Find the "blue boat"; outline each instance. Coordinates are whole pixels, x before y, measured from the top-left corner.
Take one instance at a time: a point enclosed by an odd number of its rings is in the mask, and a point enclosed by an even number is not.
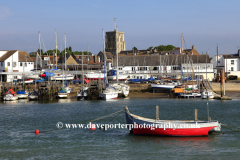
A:
[[[16,92],[16,93],[18,97],[18,99],[26,99],[28,95],[28,92],[24,90],[20,90]]]
[[[32,92],[28,95],[28,99],[31,100],[37,100],[38,98],[38,92],[36,90],[32,90],[34,91]]]

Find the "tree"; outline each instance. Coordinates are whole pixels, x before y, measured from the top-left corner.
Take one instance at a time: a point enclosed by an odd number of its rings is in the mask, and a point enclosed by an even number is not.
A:
[[[31,52],[29,53],[30,57],[35,57],[36,56],[36,52]]]
[[[72,52],[72,48],[73,47],[69,46],[69,51]]]
[[[151,51],[153,48],[153,46],[152,46],[147,49],[149,51]]]
[[[133,51],[137,51],[138,49],[134,46],[132,49]]]
[[[160,45],[153,48],[156,49],[158,51],[168,51],[176,49],[175,48],[175,46],[171,45],[166,45],[168,46],[164,45]]]

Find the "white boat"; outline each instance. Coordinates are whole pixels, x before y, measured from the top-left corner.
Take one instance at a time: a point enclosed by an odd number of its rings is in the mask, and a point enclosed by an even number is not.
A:
[[[70,74],[67,74],[65,77],[65,74],[56,74],[50,78],[52,79],[50,80],[73,80],[74,79],[74,75]]]
[[[24,77],[27,79],[34,79],[35,80],[40,79],[39,74],[34,74],[30,75],[25,75]]]
[[[71,93],[72,91],[73,90],[69,87],[64,87],[64,89],[68,92],[66,93]]]
[[[107,74],[107,77],[109,81],[113,81],[117,80],[117,72],[116,74],[117,70],[109,70]],[[119,72],[118,76],[118,80],[121,81],[126,81],[128,76],[128,75],[121,74],[121,72]]]
[[[213,92],[205,90],[204,90],[201,95],[202,99],[213,99],[214,97],[214,96]]]
[[[103,80],[104,78],[104,73],[100,71],[99,72],[95,72],[91,71],[93,72],[89,72],[84,75],[88,78],[86,79],[93,80],[100,80],[98,79]]]
[[[185,98],[190,98],[201,97],[201,94],[200,93],[196,93],[192,92],[194,93],[180,93],[180,97]]]
[[[24,82],[26,83],[24,84],[29,83],[34,83],[33,79],[26,79]]]
[[[15,94],[15,96],[11,94],[6,94],[3,99],[5,101],[13,101],[18,99],[18,98]]]
[[[118,97],[118,93],[115,88],[111,87],[106,87],[106,89],[101,91],[100,95],[99,93],[100,98],[106,100],[113,99],[117,99]]]
[[[126,97],[129,95],[130,86],[126,84],[122,83],[110,83],[109,85],[112,87],[114,87],[118,93],[118,94],[122,94],[125,98]]]
[[[209,132],[212,132],[221,131],[221,123],[217,121],[213,121],[185,120],[164,120],[152,119],[138,116],[130,113],[127,107],[125,109],[126,118],[126,122],[130,127],[130,125],[133,127],[129,128],[134,133],[132,134],[141,135],[148,135],[167,136],[208,136]]]
[[[88,93],[88,91],[89,87],[83,87],[83,89],[82,87],[80,91],[77,95],[77,98],[80,99],[87,99]]]
[[[160,82],[156,84],[151,84],[151,87],[154,88],[171,89],[174,88],[174,87],[182,84],[179,82],[174,82],[170,81],[168,82]]]
[[[5,96],[3,98],[4,101],[13,101],[18,99],[18,97],[15,92],[11,89],[9,89],[5,94]]]

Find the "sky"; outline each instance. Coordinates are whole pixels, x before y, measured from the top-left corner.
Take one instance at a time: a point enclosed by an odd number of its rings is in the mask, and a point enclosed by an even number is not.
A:
[[[102,28],[105,32],[114,30],[114,18],[116,18],[116,23],[118,30],[125,33],[125,38],[126,50],[131,50],[134,46],[140,49],[146,49],[151,46],[166,45],[173,45],[176,47],[181,47],[181,34],[184,38],[183,49],[190,48],[194,45],[196,49],[200,54],[208,52],[212,58],[217,52],[217,43],[219,48],[218,54],[226,54],[226,49],[228,54],[235,54],[240,47],[240,12],[240,1],[232,0],[162,0],[122,0],[120,1],[112,0],[36,0],[32,1],[28,0],[0,0],[0,50],[18,50],[30,52],[35,52],[39,47],[39,42],[38,33],[40,32],[42,40],[41,45],[43,51],[55,49],[55,30],[57,30],[58,38],[58,49],[64,50],[64,35],[66,32],[67,47],[71,46],[73,51],[87,50],[87,45],[89,45],[89,51],[96,54],[103,50],[103,41]]]

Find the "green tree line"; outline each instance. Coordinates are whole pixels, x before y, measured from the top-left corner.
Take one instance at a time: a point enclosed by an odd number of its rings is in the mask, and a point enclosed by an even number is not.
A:
[[[152,46],[147,49],[149,51],[155,49],[158,51],[167,51],[174,50],[176,47],[172,45],[160,45],[158,46],[152,47],[154,46]],[[133,47],[132,50],[136,51],[137,49],[138,51],[137,47]]]
[[[82,55],[82,51],[74,51],[73,53],[71,46],[66,48],[66,53],[68,53],[76,55]],[[55,55],[56,51],[56,49],[53,50],[49,50],[45,52],[43,52],[42,48],[41,50],[41,55]],[[37,51],[40,56],[40,51],[38,48],[38,50],[34,52],[30,52],[29,54],[31,57],[35,57],[36,55],[36,53]],[[61,51],[59,50],[57,50],[57,55],[60,56],[65,54],[65,49]],[[91,52],[83,51],[84,55],[92,55],[92,54]]]

